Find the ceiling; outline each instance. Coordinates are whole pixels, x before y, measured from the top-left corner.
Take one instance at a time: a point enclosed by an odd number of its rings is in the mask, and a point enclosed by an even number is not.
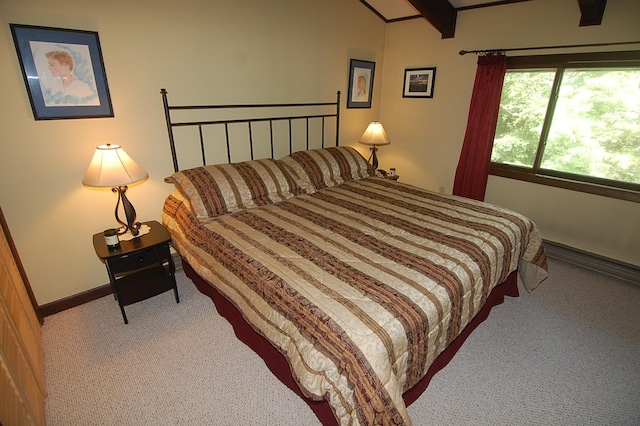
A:
[[[491,7],[534,0],[359,0],[386,22],[392,22],[423,17],[428,21],[442,34],[442,38],[454,38],[457,12],[465,10],[487,7]],[[600,25],[602,20],[607,0],[576,0],[576,5],[580,8],[581,15],[580,26]]]

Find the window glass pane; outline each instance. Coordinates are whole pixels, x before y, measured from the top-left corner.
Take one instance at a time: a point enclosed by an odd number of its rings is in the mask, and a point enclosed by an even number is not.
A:
[[[640,184],[640,69],[575,69],[565,71],[547,142],[541,164],[541,168],[632,183]]]
[[[507,72],[504,81],[499,114],[491,161],[501,163],[531,167],[533,166],[545,115],[547,109],[555,75],[555,70],[546,70],[526,71],[516,70]]]

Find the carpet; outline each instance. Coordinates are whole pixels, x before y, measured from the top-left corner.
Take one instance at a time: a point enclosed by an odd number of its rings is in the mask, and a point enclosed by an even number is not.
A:
[[[171,291],[125,308],[131,323],[124,325],[114,296],[108,296],[46,318],[42,328],[48,396],[46,405],[48,425],[318,425],[318,420],[304,402],[272,376],[260,358],[236,339],[231,326],[218,315],[212,302],[198,292],[181,270],[177,275],[181,304],[176,304]],[[640,425],[640,287],[550,259],[550,278],[531,295],[522,290],[519,298],[505,298],[505,303],[494,308],[488,319],[475,330],[448,366],[435,376],[426,391],[408,410],[415,424],[504,425]]]

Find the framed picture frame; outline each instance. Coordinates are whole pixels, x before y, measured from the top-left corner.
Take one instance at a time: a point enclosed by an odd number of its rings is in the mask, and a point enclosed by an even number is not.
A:
[[[30,102],[35,120],[67,119],[109,117],[114,116],[101,49],[97,32],[15,24],[10,24],[12,34]]]
[[[348,86],[347,108],[371,108],[375,68],[375,62],[353,59],[351,59]]]
[[[403,91],[403,98],[433,98],[434,94],[434,88],[436,71],[436,67],[426,67],[424,68],[415,68],[405,69]]]

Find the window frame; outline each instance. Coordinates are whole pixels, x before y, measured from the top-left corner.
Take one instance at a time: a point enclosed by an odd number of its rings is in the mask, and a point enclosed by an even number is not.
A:
[[[546,141],[551,121],[554,114],[561,74],[556,71],[551,98],[546,112],[534,163],[532,168],[501,163],[491,162],[489,175],[497,176],[588,193],[640,203],[640,185],[546,169],[540,167],[544,145],[542,141]],[[545,69],[549,70],[604,67],[608,68],[633,66],[640,68],[640,51],[619,51],[615,52],[583,53],[549,55],[507,57],[507,70],[526,70]]]

